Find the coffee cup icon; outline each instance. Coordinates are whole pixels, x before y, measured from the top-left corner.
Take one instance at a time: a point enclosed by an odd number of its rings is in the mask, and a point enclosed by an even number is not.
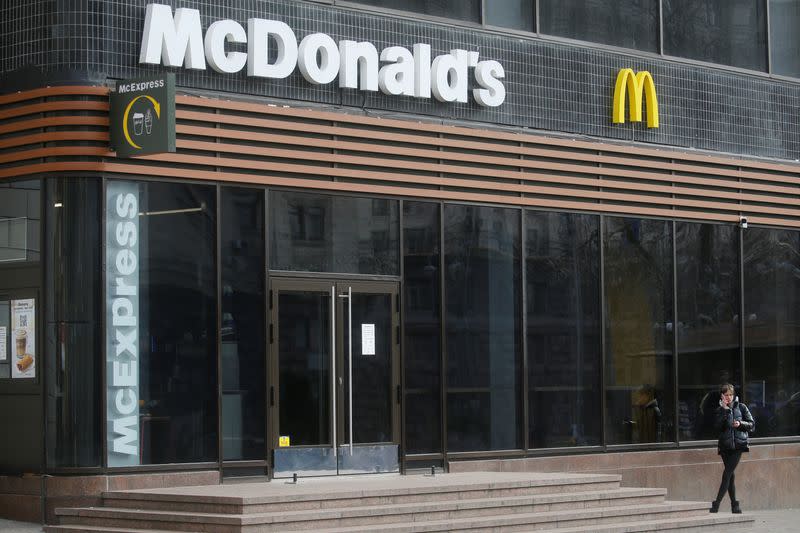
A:
[[[147,109],[147,110],[144,117],[144,122],[145,130],[147,135],[150,135],[152,130],[152,125],[153,121],[152,117],[152,113],[151,109]]]
[[[16,346],[16,356],[21,359],[25,356],[27,349],[27,331],[23,329],[19,329],[15,332]]]
[[[142,134],[143,130],[144,120],[144,114],[137,112],[133,114],[134,134],[138,136]]]

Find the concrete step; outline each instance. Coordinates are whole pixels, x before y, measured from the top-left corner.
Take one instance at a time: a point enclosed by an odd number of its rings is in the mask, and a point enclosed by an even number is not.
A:
[[[706,516],[696,516],[665,520],[658,520],[638,522],[628,522],[603,526],[595,526],[571,528],[561,528],[541,530],[537,530],[537,533],[641,533],[660,532],[671,533],[675,532],[688,533],[723,533],[733,530],[749,530],[755,522],[754,518],[743,515],[712,515]]]
[[[523,529],[523,531],[535,531],[539,533],[652,533],[656,532],[675,533],[724,533],[728,531],[749,530],[754,522],[754,518],[747,515],[710,515],[704,516],[673,518],[668,520],[632,521],[607,525],[595,525],[549,529]],[[44,526],[44,532],[49,533],[175,533],[169,531],[149,529],[116,528],[97,526],[73,525],[63,525],[59,526]],[[335,530],[317,530],[317,533],[373,533],[375,528],[340,528]],[[509,530],[501,527],[502,533]],[[488,528],[487,532],[493,531]]]
[[[387,533],[477,533],[500,533],[523,532],[550,533],[608,533],[671,532],[722,533],[732,530],[748,530],[754,524],[754,518],[747,515],[712,515],[706,511],[702,514],[692,512],[688,515],[679,511],[663,515],[619,515],[617,520],[612,516],[602,516],[590,518],[586,515],[580,524],[573,520],[524,523],[524,517],[515,517],[517,520],[455,520],[440,522],[421,522],[390,527],[381,527],[379,531]],[[368,527],[345,527],[341,528],[317,529],[314,533],[374,533],[375,529]]]
[[[344,507],[448,501],[478,498],[507,497],[541,494],[587,492],[618,489],[620,485],[620,475],[571,474],[563,475],[529,475],[497,474],[495,481],[485,482],[486,476],[448,474],[433,477],[423,476],[405,476],[393,478],[389,481],[365,480],[355,487],[353,481],[331,482],[312,481],[295,485],[279,481],[267,483],[180,488],[162,490],[154,489],[103,493],[104,505],[109,507],[158,510],[194,513],[244,514],[294,511],[325,508],[339,509]]]
[[[86,517],[110,520],[135,520],[146,521],[151,524],[183,522],[193,524],[204,521],[223,527],[231,525],[260,525],[282,530],[299,530],[317,527],[355,526],[363,523],[378,524],[403,522],[440,520],[456,517],[462,518],[466,517],[581,509],[612,506],[657,504],[663,502],[666,494],[664,489],[621,488],[614,491],[601,491],[517,496],[501,498],[454,500],[372,506],[346,507],[338,509],[324,509],[242,514],[240,520],[233,520],[237,515],[221,513],[187,513],[171,511],[143,510],[112,508],[58,509],[57,513],[61,518],[62,523],[76,523]],[[173,525],[159,525],[164,529],[172,529]]]
[[[293,531],[347,530],[353,528],[363,531],[378,529],[389,532],[428,532],[462,530],[482,530],[501,527],[505,531],[518,531],[556,527],[608,524],[628,520],[642,521],[683,517],[708,514],[706,502],[670,502],[544,511],[536,513],[529,505],[509,513],[510,507],[495,501],[468,502],[465,510],[458,505],[437,511],[422,509],[405,508],[398,514],[394,505],[387,509],[361,509],[321,511],[321,516],[308,512],[293,515],[280,513],[237,515],[204,513],[178,514],[161,511],[147,511],[107,508],[92,508],[64,510],[59,514],[60,523],[66,525],[87,525],[117,528],[154,529],[177,531],[205,531],[219,533]]]

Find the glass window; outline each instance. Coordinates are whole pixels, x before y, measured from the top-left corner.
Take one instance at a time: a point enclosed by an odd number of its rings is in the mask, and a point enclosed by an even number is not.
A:
[[[455,205],[446,205],[444,211],[447,377],[447,434],[448,452],[522,448],[521,392],[522,370],[520,335],[521,310],[520,301],[520,212],[512,209]]]
[[[265,340],[264,336],[265,316],[264,270],[265,266],[264,231],[264,190],[224,187],[221,190],[221,252],[220,263],[222,280],[221,353],[223,460],[264,460],[265,446]]]
[[[102,250],[101,221],[102,210],[100,181],[86,178],[55,179],[46,180],[47,192],[46,208],[48,213],[46,229],[47,256],[46,285],[50,297],[46,312],[46,332],[45,339],[47,383],[47,448],[48,465],[55,467],[79,467],[100,466],[102,458],[102,396],[101,337],[96,334],[101,326]]]
[[[399,230],[398,201],[392,200],[319,195],[313,194],[275,191],[270,194],[271,248],[271,269],[282,270],[395,275],[399,275]]]
[[[583,0],[539,0],[540,33],[653,52],[658,52],[659,34],[659,23],[658,0],[594,0],[590,2]]]
[[[405,201],[403,205],[404,315],[404,359],[406,406],[405,412],[406,444],[406,453],[428,453],[441,452],[441,377],[440,254],[440,233],[439,204]]]
[[[663,0],[664,40],[664,54],[762,71],[766,71],[766,24],[765,3],[761,1],[747,0]]]
[[[770,28],[770,38],[772,69],[773,73],[790,76],[800,77],[800,41],[797,37],[800,32],[800,3],[796,0],[770,0],[769,4]]]
[[[752,228],[744,231],[744,266],[745,368],[747,381],[744,396],[755,418],[757,437],[800,435],[800,232],[787,230]]]
[[[534,0],[486,0],[484,3],[484,24],[502,27],[530,31],[535,31],[534,8]]]
[[[604,275],[606,322],[606,435],[608,444],[648,443],[674,440],[673,409],[673,293],[672,224],[666,221],[629,218],[606,217],[604,227]]]
[[[476,22],[480,22],[480,0],[351,0],[355,2],[385,8],[407,11],[440,17]]]
[[[713,424],[719,398],[719,384],[731,383],[738,387],[741,381],[739,316],[740,312],[739,240],[736,226],[676,222],[676,256],[678,368],[679,398],[678,428],[680,440],[717,439],[718,433]]]
[[[36,261],[40,260],[41,198],[41,183],[39,179],[20,181],[8,181],[0,184],[0,264],[22,261]]]
[[[216,208],[214,187],[172,183],[108,181],[106,201],[106,324],[108,465],[115,466],[213,461],[217,459],[218,433],[217,357]]]
[[[526,212],[526,301],[529,390],[529,447],[550,447],[596,445],[601,444],[601,407],[599,402],[601,383],[601,359],[599,217],[579,214]]]

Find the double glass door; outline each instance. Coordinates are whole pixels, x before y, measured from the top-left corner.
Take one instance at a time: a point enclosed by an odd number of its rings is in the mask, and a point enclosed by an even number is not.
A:
[[[397,282],[356,281],[352,282],[286,279],[272,281],[270,296],[271,327],[270,338],[271,343],[269,400],[271,428],[270,433],[274,477],[310,476],[398,471],[399,415],[399,319]]]

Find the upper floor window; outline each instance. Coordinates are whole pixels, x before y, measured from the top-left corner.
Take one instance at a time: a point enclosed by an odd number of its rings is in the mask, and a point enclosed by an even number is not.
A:
[[[359,3],[385,8],[407,11],[440,17],[449,18],[480,23],[481,19],[480,0],[355,0]]]
[[[664,54],[762,71],[767,71],[766,34],[766,8],[764,2],[751,0],[663,0]]]
[[[772,72],[776,74],[800,77],[800,41],[797,37],[800,29],[800,2],[796,0],[770,0],[769,4],[770,14],[770,42],[772,57]]]
[[[596,0],[589,2],[582,0],[539,0],[540,33],[653,52],[658,52],[659,35],[658,31],[659,23],[658,0]]]

